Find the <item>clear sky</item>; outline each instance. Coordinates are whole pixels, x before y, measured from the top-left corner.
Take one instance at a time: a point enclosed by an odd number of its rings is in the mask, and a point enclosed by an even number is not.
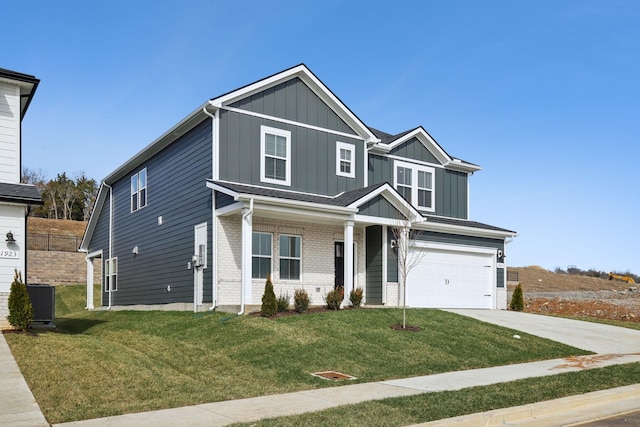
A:
[[[0,67],[34,75],[42,80],[23,124],[23,166],[42,171],[50,178],[63,171],[72,175],[81,171],[100,180],[207,100],[303,62],[366,124],[395,134],[422,124],[449,154],[484,167],[470,178],[470,219],[517,231],[520,235],[507,247],[507,263],[512,266],[539,265],[549,269],[574,265],[580,268],[640,272],[638,215],[639,211],[640,71],[640,2],[635,0],[373,1],[318,1],[93,0],[2,2],[3,38]]]

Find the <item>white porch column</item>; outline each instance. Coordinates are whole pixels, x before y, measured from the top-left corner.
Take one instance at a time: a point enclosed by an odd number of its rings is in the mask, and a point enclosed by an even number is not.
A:
[[[86,301],[87,299],[86,308],[89,309],[94,309],[94,305],[93,301],[94,295],[94,271],[93,258],[88,258],[87,256],[86,260],[87,268],[87,278]]]
[[[253,211],[252,207],[242,209],[242,254],[241,258],[242,262],[241,271],[241,298],[242,310],[245,304],[252,304],[252,243],[252,217]]]
[[[348,306],[350,303],[349,297],[350,293],[354,288],[353,278],[354,274],[353,268],[354,262],[354,254],[353,247],[354,249],[353,233],[354,221],[346,221],[344,227],[344,297],[342,306]]]

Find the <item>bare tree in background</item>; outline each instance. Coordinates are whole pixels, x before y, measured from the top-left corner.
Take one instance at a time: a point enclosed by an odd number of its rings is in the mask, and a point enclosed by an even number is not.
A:
[[[398,259],[398,266],[399,284],[402,290],[403,318],[402,328],[406,330],[406,308],[407,278],[410,272],[415,266],[419,264],[426,254],[426,250],[413,250],[415,240],[420,238],[423,233],[422,231],[410,228],[411,225],[409,221],[398,221],[397,225],[388,227],[393,236],[395,243],[392,247],[392,254]]]

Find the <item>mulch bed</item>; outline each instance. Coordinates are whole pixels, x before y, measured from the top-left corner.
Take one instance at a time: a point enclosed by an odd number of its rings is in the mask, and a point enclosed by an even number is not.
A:
[[[401,331],[417,332],[421,331],[421,328],[417,326],[408,325],[407,324],[405,328],[400,324],[393,324],[395,325],[391,325],[391,329]]]
[[[270,319],[293,316],[318,313],[340,311],[336,310],[329,309],[325,307],[309,307],[305,312],[301,313],[297,312],[294,310],[288,310],[284,312],[278,312],[272,316],[268,317]],[[247,314],[252,317],[261,317],[262,315],[260,311]],[[351,307],[346,307],[340,310],[349,310],[354,309]]]

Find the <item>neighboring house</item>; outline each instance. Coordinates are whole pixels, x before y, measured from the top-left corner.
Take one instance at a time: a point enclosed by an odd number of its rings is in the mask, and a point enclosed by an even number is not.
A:
[[[106,307],[167,304],[169,308],[237,310],[259,306],[267,275],[272,277],[276,293],[292,296],[296,288],[305,288],[314,304],[323,304],[323,296],[336,287],[344,287],[346,302],[351,289],[363,287],[367,305],[399,306],[404,294],[398,283],[398,266],[390,227],[410,226],[422,232],[410,250],[427,252],[408,278],[407,305],[413,307],[443,307],[506,308],[504,244],[517,233],[469,220],[468,178],[481,167],[450,156],[421,126],[394,136],[367,126],[327,87],[304,65],[299,65],[208,101],[104,179],[80,249],[88,254],[87,305],[92,308],[94,261],[103,263],[102,305]]]
[[[0,68],[0,322],[4,321],[8,313],[7,301],[15,270],[19,271],[26,281],[26,218],[32,205],[42,203],[39,191],[32,185],[21,184],[22,156],[21,144],[22,140],[22,121],[40,81],[33,76]]]

